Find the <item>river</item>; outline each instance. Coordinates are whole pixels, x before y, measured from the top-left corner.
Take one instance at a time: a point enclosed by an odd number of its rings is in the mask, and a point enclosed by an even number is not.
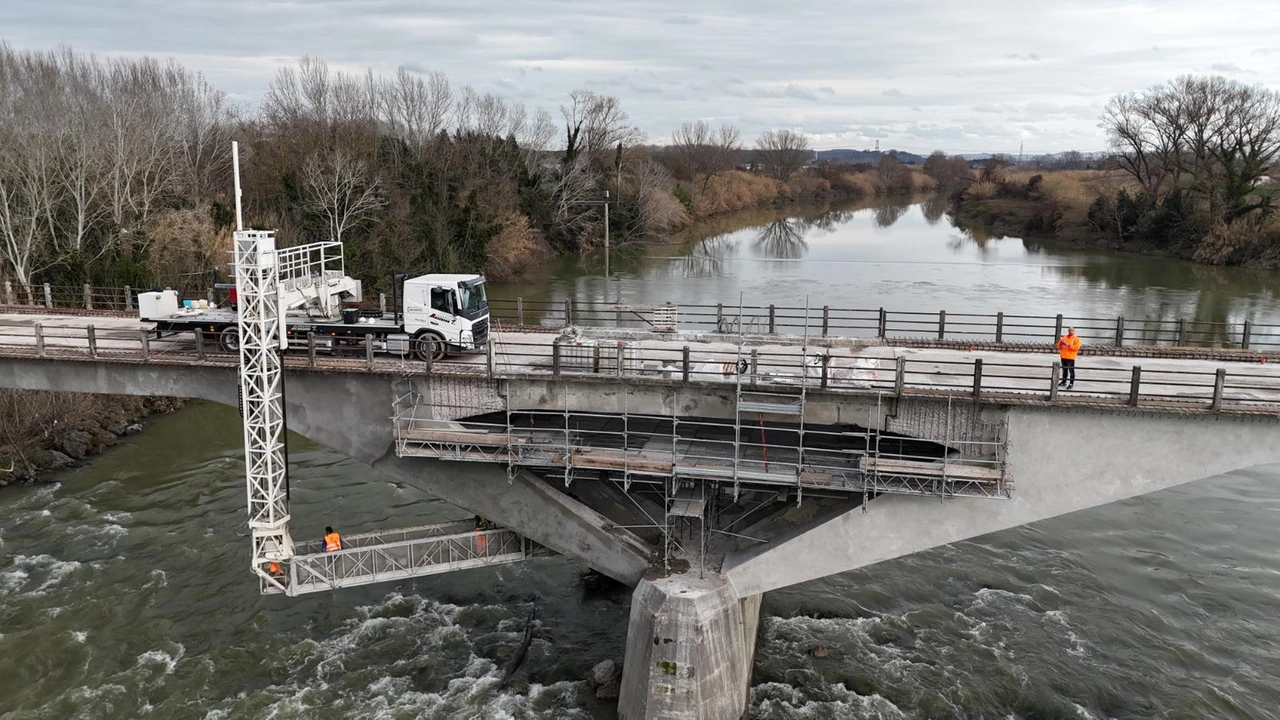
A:
[[[629,594],[581,589],[574,564],[560,558],[295,599],[260,597],[247,573],[240,435],[234,409],[200,404],[148,423],[148,430],[46,486],[0,490],[0,718],[614,717],[611,703],[597,702],[582,677],[601,659],[621,660]],[[1263,467],[992,535],[767,595],[751,696],[752,718],[1019,718],[1274,717],[1280,702],[1280,557],[1272,551],[1280,521],[1280,476]],[[495,297],[733,304],[740,296],[764,303],[926,310],[1164,316],[1273,321],[1280,317],[1280,283],[1275,274],[1200,267],[1170,260],[1073,250],[1048,243],[993,238],[951,226],[935,203],[804,211],[786,221],[760,214],[691,233],[670,244],[616,252],[606,280],[601,258],[563,259],[530,283],[494,288]],[[459,511],[296,437],[291,442],[294,533],[314,537],[328,523],[350,532],[459,517]],[[516,687],[499,691],[500,658],[518,643],[529,607],[537,607],[537,632]]]

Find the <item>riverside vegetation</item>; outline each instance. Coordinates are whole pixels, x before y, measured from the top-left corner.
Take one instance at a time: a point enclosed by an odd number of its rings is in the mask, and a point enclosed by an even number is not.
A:
[[[1091,169],[1043,171],[1013,165],[1003,158],[992,158],[979,172],[955,170],[949,158],[935,152],[924,168],[952,191],[953,210],[960,219],[989,226],[996,232],[1018,235],[1050,235],[1078,243],[1176,257],[1214,265],[1239,265],[1271,269],[1280,268],[1280,221],[1275,212],[1277,156],[1280,151],[1280,93],[1218,77],[1185,76],[1146,91],[1112,98],[1102,119],[1112,151]]]
[[[676,129],[671,146],[649,146],[616,98],[585,90],[572,92],[554,120],[553,113],[452,84],[443,73],[414,73],[403,67],[391,77],[337,72],[312,57],[279,72],[256,109],[236,108],[223,91],[176,62],[148,58],[102,60],[64,48],[53,52],[20,51],[0,42],[0,272],[24,301],[36,301],[38,284],[202,288],[224,278],[233,222],[230,142],[241,140],[246,224],[275,230],[285,246],[322,238],[344,242],[348,273],[365,279],[368,292],[386,291],[392,272],[417,269],[445,272],[486,270],[492,279],[510,278],[554,253],[591,251],[604,238],[604,212],[596,201],[610,194],[609,230],[616,241],[659,236],[711,215],[764,204],[931,188],[933,181],[899,163],[876,169],[835,166],[809,171],[811,153],[804,135],[786,130],[766,132],[751,151],[742,146],[737,128],[693,122]],[[0,439],[0,460],[23,474],[66,451],[34,418],[13,416],[29,405],[12,393],[3,396],[7,423],[46,440],[41,451]],[[97,400],[81,398],[55,406],[94,408]]]

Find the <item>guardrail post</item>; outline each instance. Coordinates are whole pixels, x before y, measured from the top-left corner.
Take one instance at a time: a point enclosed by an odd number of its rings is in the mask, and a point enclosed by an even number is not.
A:
[[[572,325],[572,310],[571,299],[566,299],[564,302],[565,327]]]
[[[308,362],[309,367],[315,368],[316,363],[316,350],[315,335],[314,331],[309,331],[307,334]]]
[[[51,287],[49,283],[44,283],[43,286],[45,302],[45,307],[51,309],[53,308],[53,303]]]
[[[1139,403],[1139,394],[1141,374],[1141,366],[1134,365],[1132,371],[1131,382],[1128,403],[1130,407],[1137,407]]]
[[[1003,336],[1004,314],[1003,312],[997,312],[996,322],[995,343],[1003,343]]]
[[[495,376],[495,342],[491,337],[487,343],[486,341],[486,363],[487,375],[491,379]]]
[[[750,383],[753,387],[757,383],[758,367],[758,349],[752,349],[750,363]]]
[[[87,336],[90,355],[93,358],[97,358],[97,354],[96,331],[93,325],[89,325],[87,328]]]
[[[881,339],[886,339],[887,323],[887,314],[884,308],[879,308],[878,320],[877,337]]]
[[[1211,405],[1211,409],[1215,412],[1221,411],[1226,375],[1226,368],[1217,368],[1215,376],[1215,381]]]
[[[982,377],[982,372],[983,362],[981,358],[974,359],[973,382],[973,398],[978,401],[981,395]]]
[[[830,310],[829,306],[823,306],[822,327],[821,336],[826,337],[829,332]]]
[[[945,316],[946,318],[945,310],[939,310],[938,333],[938,340],[943,340],[945,337]]]
[[[599,344],[597,343],[592,346],[593,363],[592,364],[592,373],[599,375],[601,363],[601,352]]]
[[[426,372],[429,374],[432,372],[434,360],[433,360],[435,345],[435,336],[428,334],[419,341],[419,345],[425,342],[427,351],[425,355]]]
[[[682,349],[682,358],[683,382],[687,384],[690,380],[691,369],[690,364],[690,347],[686,344]]]
[[[1250,320],[1245,320],[1243,330],[1241,348],[1244,349],[1249,349],[1250,343],[1252,326]]]
[[[516,300],[517,306],[517,321],[519,325],[523,326],[525,323],[524,319],[524,315],[523,298],[518,296]]]
[[[1063,315],[1060,313],[1056,315],[1053,341],[1056,343],[1057,340],[1062,337],[1063,319]]]
[[[768,309],[769,311],[769,334],[774,334],[776,329],[775,323],[776,321],[776,309],[774,304],[770,304]]]
[[[553,376],[559,377],[561,373],[561,344],[553,342],[552,349],[552,372]]]
[[[615,306],[615,327],[622,327],[623,318],[623,314],[622,310],[619,306]]]
[[[1049,396],[1049,401],[1054,403],[1057,399],[1062,370],[1061,361],[1055,360],[1052,364],[1051,380]]]
[[[198,360],[203,361],[206,359],[204,333],[201,328],[196,328],[195,333]]]
[[[5,299],[7,305],[14,305],[14,298],[12,282],[10,281],[5,281],[4,285],[5,293]]]
[[[125,309],[129,311],[133,310],[132,288],[128,285],[124,285],[124,299]]]
[[[622,377],[624,373],[625,350],[626,346],[624,341],[619,340],[616,344],[616,367],[615,369],[617,377]]]
[[[141,330],[140,333],[142,358],[144,362],[148,362],[150,358],[150,338],[149,331],[145,330]]]
[[[1115,347],[1123,347],[1125,328],[1125,321],[1123,316],[1119,316],[1116,321],[1115,342]]]
[[[829,382],[829,368],[831,357],[829,352],[822,355],[821,384],[821,389],[827,389]]]
[[[895,396],[901,398],[905,384],[906,359],[905,356],[900,356],[896,358],[895,380]]]
[[[37,357],[43,357],[45,354],[45,345],[42,324],[40,323],[34,323],[34,331],[37,353]]]
[[[716,310],[716,317],[715,332],[719,333],[723,331],[723,303],[717,303]]]
[[[91,288],[89,284],[85,284],[83,287],[83,296],[85,308],[87,310],[93,310]]]
[[[387,311],[386,293],[379,293],[379,305],[380,311],[384,316]]]
[[[1187,346],[1187,321],[1184,317],[1179,319],[1177,342],[1178,346],[1183,347]]]
[[[374,348],[372,335],[367,334],[364,338],[366,366],[366,369],[370,371],[373,369],[374,361]]]

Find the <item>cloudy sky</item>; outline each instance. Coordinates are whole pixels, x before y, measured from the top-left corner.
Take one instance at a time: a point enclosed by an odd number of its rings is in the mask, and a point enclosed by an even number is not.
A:
[[[203,73],[248,108],[256,105],[278,68],[310,53],[341,69],[444,71],[452,81],[556,111],[571,89],[583,87],[618,96],[635,124],[660,143],[685,119],[735,123],[749,141],[766,128],[785,127],[805,132],[818,148],[882,146],[914,151],[989,152],[1096,150],[1105,147],[1097,118],[1108,97],[1189,73],[1215,73],[1280,89],[1280,4],[1275,0],[1058,0],[1039,2],[995,0],[880,0],[873,2],[790,0],[417,0],[0,0],[0,38],[19,48],[50,49],[62,44],[104,56],[169,56]]]

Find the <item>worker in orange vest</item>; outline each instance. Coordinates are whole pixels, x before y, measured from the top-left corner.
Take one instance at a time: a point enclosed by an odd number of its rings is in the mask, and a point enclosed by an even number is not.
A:
[[[485,555],[487,550],[487,535],[481,534],[476,534],[474,543],[477,555]],[[478,533],[482,533],[490,529],[488,521],[480,515],[476,515],[474,531]]]
[[[340,535],[334,531],[332,527],[326,527],[324,538],[324,552],[332,552],[342,550],[342,543]]]
[[[1069,389],[1073,388],[1075,377],[1075,363],[1081,344],[1081,340],[1074,332],[1074,327],[1068,327],[1067,334],[1058,340],[1056,345],[1059,351],[1062,369],[1062,376],[1059,382],[1059,386]]]

